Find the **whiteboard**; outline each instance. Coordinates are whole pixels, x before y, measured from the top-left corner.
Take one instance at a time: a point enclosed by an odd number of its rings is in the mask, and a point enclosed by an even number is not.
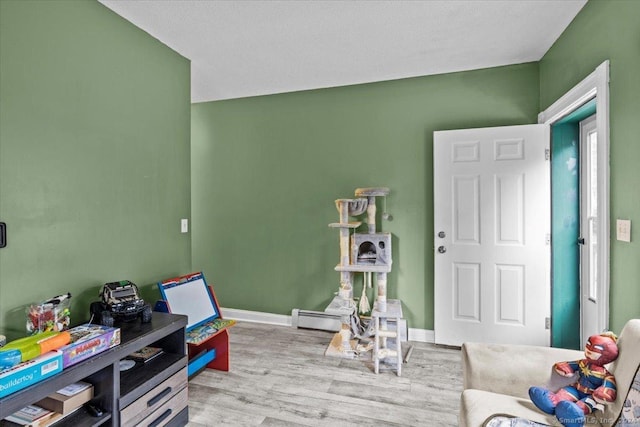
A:
[[[170,283],[160,284],[160,289],[171,313],[187,315],[188,319],[187,329],[197,325],[207,320],[219,317],[213,300],[206,284],[202,276],[197,279],[180,283]]]

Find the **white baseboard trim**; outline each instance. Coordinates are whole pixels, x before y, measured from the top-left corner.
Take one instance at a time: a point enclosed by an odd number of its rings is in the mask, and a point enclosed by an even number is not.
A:
[[[413,328],[409,328],[408,333],[408,337],[409,341],[423,342],[428,343],[435,343],[435,334],[433,330],[419,329]]]
[[[224,318],[234,319],[234,320],[277,325],[284,326],[292,326],[291,316],[270,313],[245,310],[222,307],[220,309]]]
[[[284,326],[292,326],[292,316],[269,313],[221,307],[221,310],[224,318],[227,318],[242,321],[277,325]],[[435,342],[434,330],[430,330],[413,328],[408,328],[408,340],[411,341],[431,343]]]

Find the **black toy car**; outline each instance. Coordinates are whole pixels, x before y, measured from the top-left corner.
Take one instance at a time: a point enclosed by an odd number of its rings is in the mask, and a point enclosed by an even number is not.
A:
[[[109,327],[113,326],[115,320],[130,321],[140,318],[143,324],[151,321],[152,315],[152,310],[150,305],[140,298],[137,286],[133,283],[127,280],[116,282],[105,283],[100,294],[101,298],[101,302],[93,302],[90,306],[90,313],[94,322]]]

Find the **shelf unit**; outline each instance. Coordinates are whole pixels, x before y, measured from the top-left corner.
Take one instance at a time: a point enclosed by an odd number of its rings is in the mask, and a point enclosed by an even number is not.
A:
[[[105,411],[101,417],[93,417],[82,408],[59,422],[55,426],[120,426],[126,424],[126,420],[121,420],[121,413],[140,399],[151,397],[148,403],[169,407],[172,399],[183,402],[177,408],[161,409],[155,425],[184,426],[188,421],[188,407],[186,403],[186,383],[187,361],[185,338],[186,316],[154,312],[151,323],[131,322],[118,324],[121,330],[121,344],[77,364],[65,369],[60,373],[0,399],[0,420],[29,404],[36,402],[70,384],[82,380],[92,383],[94,387],[94,397],[92,401]],[[163,348],[163,354],[146,363],[139,363],[129,370],[120,372],[119,361],[145,346],[154,346]],[[184,374],[185,382],[175,381],[180,379]]]

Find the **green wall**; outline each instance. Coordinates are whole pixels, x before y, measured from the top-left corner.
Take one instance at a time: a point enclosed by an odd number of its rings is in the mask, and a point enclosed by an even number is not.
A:
[[[405,316],[412,328],[433,329],[433,236],[432,133],[436,130],[534,123],[538,112],[538,65],[532,63],[513,66],[345,87],[195,104],[192,109],[192,148],[193,270],[202,270],[215,287],[221,306],[289,315],[293,308],[323,310],[339,287],[339,274],[333,270],[339,259],[338,232],[327,225],[338,220],[334,199],[352,197],[356,187],[387,186],[392,190],[387,200],[387,209],[394,221],[380,221],[382,230],[393,233],[393,269],[388,282],[389,297],[403,299]],[[362,285],[356,285],[355,294],[360,295]]]
[[[640,221],[640,198],[636,189],[640,186],[640,175],[637,168],[640,163],[640,80],[638,73],[640,64],[640,2],[633,0],[626,1],[620,0],[604,1],[590,0],[540,62],[540,107],[542,111],[558,98],[590,73],[606,59],[610,59],[610,162],[611,262],[610,328],[619,333],[627,319],[640,317],[640,249],[637,231]],[[615,241],[615,222],[617,218],[632,220],[632,243]]]
[[[145,297],[154,301],[158,296],[152,282],[190,271],[190,234],[179,234],[179,219],[190,217],[190,62],[95,1],[53,1],[1,0],[0,5],[0,220],[8,224],[8,246],[0,251],[0,332],[13,337],[24,334],[24,306],[68,291],[72,292],[72,324],[88,319],[88,303],[95,299],[103,282],[129,278],[143,287]]]
[[[356,186],[390,186],[387,208],[394,220],[381,222],[382,229],[394,234],[394,263],[389,282],[389,296],[403,299],[410,327],[433,329],[432,134],[433,130],[532,123],[543,110],[606,59],[611,59],[611,227],[616,218],[638,219],[640,200],[632,190],[639,185],[640,144],[635,143],[640,133],[640,91],[638,42],[640,38],[640,1],[590,1],[540,63],[328,89],[189,105],[189,62],[93,0],[48,1],[4,0],[0,2],[0,220],[9,223],[9,246],[0,250],[0,333],[23,334],[25,304],[71,290],[74,323],[86,320],[88,302],[94,299],[102,282],[127,278],[143,286],[146,299],[156,299],[154,281],[201,268],[215,286],[223,306],[289,315],[291,308],[322,310],[338,287],[338,235],[326,225],[337,220],[334,199],[352,196]],[[640,249],[632,236],[632,243],[611,242],[611,327],[618,332],[627,319],[640,316]],[[179,218],[189,218],[193,208],[192,234],[179,234]],[[190,157],[190,113],[193,137]]]

